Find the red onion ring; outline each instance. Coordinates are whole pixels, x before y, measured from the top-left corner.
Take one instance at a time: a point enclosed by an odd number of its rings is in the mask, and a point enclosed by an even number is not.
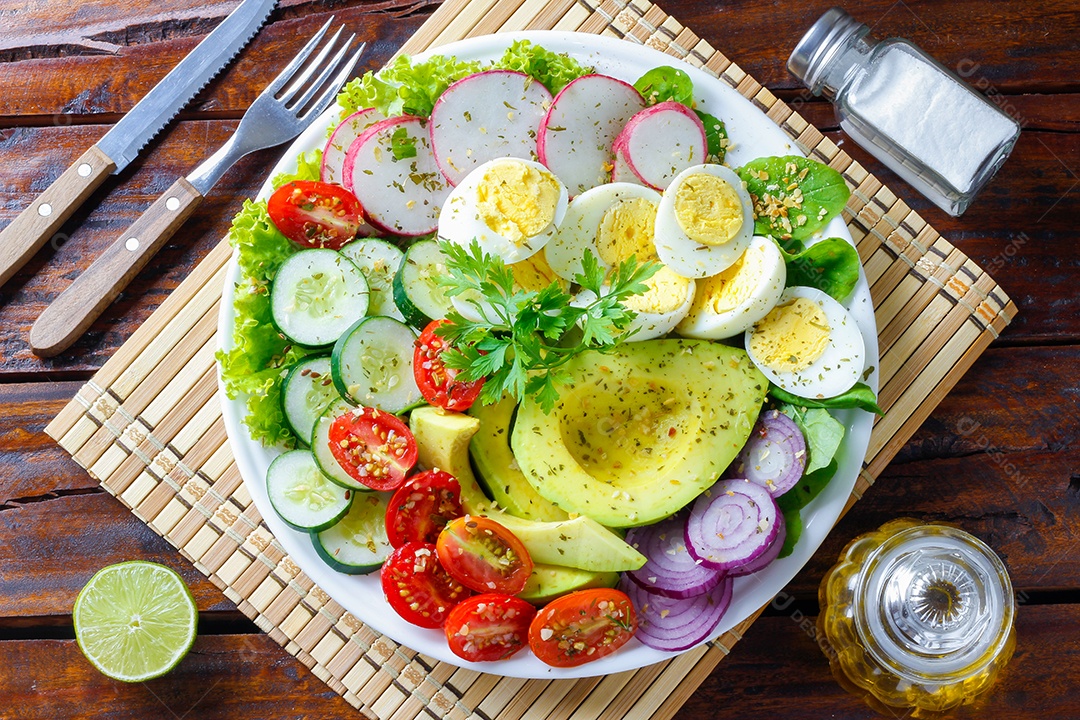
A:
[[[626,537],[626,542],[637,549],[648,559],[640,569],[625,573],[637,584],[650,592],[673,598],[687,598],[707,592],[718,585],[723,577],[723,571],[708,567],[691,556],[687,550],[685,538],[685,528],[688,512],[681,512],[653,525],[631,528]]]
[[[716,628],[730,604],[732,596],[732,579],[726,576],[718,587],[711,591],[689,598],[671,598],[652,593],[624,577],[619,586],[630,598],[638,614],[638,627],[635,636],[646,646],[663,651],[679,651],[687,649],[707,639]]]
[[[728,479],[719,481],[694,502],[685,528],[685,537],[689,554],[706,566],[721,570],[728,570],[748,563],[764,553],[776,537],[778,530],[777,517],[781,514],[775,501],[764,487],[745,479]]]
[[[792,419],[777,410],[769,410],[760,416],[747,442],[726,473],[728,478],[746,478],[765,487],[774,498],[782,495],[796,485],[803,474],[806,466],[806,443],[801,431]]]

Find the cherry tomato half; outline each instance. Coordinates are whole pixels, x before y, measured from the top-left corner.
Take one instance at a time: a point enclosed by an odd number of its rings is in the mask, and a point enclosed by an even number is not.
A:
[[[495,593],[486,593],[473,596],[461,602],[451,611],[444,627],[450,649],[455,654],[468,661],[494,661],[508,658],[527,645],[529,625],[537,610],[529,603],[521,598]]]
[[[401,486],[407,473],[416,462],[418,453],[415,438],[402,420],[396,416],[370,407],[358,407],[335,419],[329,430],[329,442],[331,453],[345,471],[353,478],[362,484],[375,490],[386,491],[394,490]]]
[[[531,623],[529,633],[529,646],[539,660],[555,667],[575,667],[613,653],[632,637],[637,627],[636,614],[628,595],[616,589],[599,588],[576,591],[556,599],[540,610]]]
[[[496,592],[514,595],[523,590],[533,569],[533,563],[524,544],[505,527],[487,517],[466,515],[447,524],[438,537],[437,548],[439,559],[450,575],[467,587],[480,592]]]
[[[438,470],[428,470],[412,476],[395,492],[390,501],[386,517],[386,528],[389,541],[393,547],[400,547],[408,542],[435,543],[441,531],[449,521],[464,515],[460,500],[460,484],[451,474]]]
[[[437,628],[442,626],[453,607],[473,593],[452,578],[439,563],[434,545],[421,543],[408,543],[393,551],[384,563],[381,572],[381,584],[388,603],[403,618],[411,623],[422,627]]]
[[[436,328],[449,321],[438,318],[427,325],[415,343],[413,364],[414,378],[425,400],[431,404],[452,411],[463,411],[468,409],[479,395],[484,383],[483,379],[468,382],[455,380],[459,370],[447,368],[440,357],[448,345],[446,340],[435,333]]]
[[[354,238],[364,222],[360,203],[353,194],[341,186],[315,181],[298,180],[287,183],[275,191],[268,201],[267,210],[274,225],[289,239],[306,247],[338,249]]]

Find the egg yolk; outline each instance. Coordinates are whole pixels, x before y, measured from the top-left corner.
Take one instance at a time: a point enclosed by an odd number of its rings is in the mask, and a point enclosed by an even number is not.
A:
[[[699,280],[693,308],[691,314],[704,312],[714,315],[722,315],[734,311],[750,299],[757,288],[764,273],[765,256],[763,250],[757,246],[751,246],[737,261],[719,274]]]
[[[666,266],[662,266],[646,283],[648,290],[644,293],[627,297],[622,303],[627,309],[637,312],[644,312],[661,314],[674,312],[684,305],[692,280],[680,276]]]
[[[686,177],[675,192],[674,211],[679,226],[690,239],[701,244],[714,246],[726,244],[735,238],[743,227],[743,207],[737,192],[726,180],[710,174],[700,173]]]
[[[553,175],[521,162],[508,161],[494,164],[486,169],[477,186],[477,212],[479,217],[489,229],[516,244],[521,245],[544,230],[553,222],[560,193],[558,182]]]
[[[612,204],[603,215],[597,233],[597,249],[600,259],[609,266],[614,266],[634,255],[639,262],[657,258],[654,239],[654,227],[657,205],[646,198],[630,198],[620,200]]]
[[[569,282],[559,277],[551,268],[546,259],[545,250],[541,250],[528,258],[508,266],[512,272],[516,286],[527,291],[539,291],[556,282],[565,292],[569,287]]]
[[[755,325],[751,335],[750,350],[760,363],[777,372],[797,372],[805,369],[822,356],[828,344],[831,331],[826,315],[818,303],[806,298],[795,298],[774,308],[765,318]]]

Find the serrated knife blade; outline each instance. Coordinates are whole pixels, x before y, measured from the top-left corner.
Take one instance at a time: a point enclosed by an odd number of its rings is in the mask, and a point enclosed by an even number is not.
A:
[[[77,160],[0,233],[0,286],[21,268],[103,181],[109,175],[121,172],[154,136],[163,129],[192,98],[245,47],[263,25],[276,5],[277,0],[244,0],[112,128]]]

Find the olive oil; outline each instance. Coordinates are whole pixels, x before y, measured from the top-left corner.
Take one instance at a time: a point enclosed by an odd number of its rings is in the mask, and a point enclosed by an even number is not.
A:
[[[1015,650],[1014,605],[1011,583],[1002,561],[986,545],[966,532],[944,525],[922,525],[913,520],[897,520],[854,540],[846,547],[837,564],[824,576],[819,592],[822,609],[817,623],[834,675],[845,689],[862,696],[878,711],[895,716],[897,708],[912,708],[911,718],[934,718],[961,704],[972,703],[992,685]]]

